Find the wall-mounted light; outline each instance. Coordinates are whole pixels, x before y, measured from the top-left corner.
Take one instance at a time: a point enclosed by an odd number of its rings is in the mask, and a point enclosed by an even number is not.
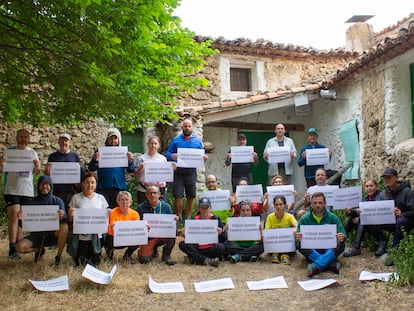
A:
[[[300,116],[309,115],[310,113],[310,107],[308,98],[306,94],[298,94],[294,96],[295,111],[296,115]]]
[[[335,100],[337,99],[337,95],[335,90],[320,90],[320,96],[324,98],[329,98],[327,99]]]

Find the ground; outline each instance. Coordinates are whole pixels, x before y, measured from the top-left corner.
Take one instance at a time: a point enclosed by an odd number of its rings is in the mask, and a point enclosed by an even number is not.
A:
[[[36,265],[33,261],[33,254],[23,255],[21,260],[15,261],[7,259],[8,241],[2,236],[0,243],[2,251],[0,257],[0,308],[4,310],[118,310],[247,310],[357,310],[409,310],[413,306],[414,293],[410,287],[398,287],[379,281],[361,282],[357,279],[362,270],[373,272],[393,272],[393,268],[387,267],[367,249],[363,249],[362,256],[347,258],[339,257],[342,267],[339,275],[328,272],[321,273],[317,278],[334,278],[338,283],[332,287],[310,292],[304,291],[296,282],[308,279],[306,275],[306,262],[299,253],[289,267],[271,263],[270,258],[254,263],[236,263],[224,262],[217,268],[184,264],[184,254],[175,246],[172,256],[179,261],[176,266],[168,266],[156,259],[153,263],[146,265],[137,264],[133,265],[120,261],[113,281],[107,286],[95,284],[81,276],[82,269],[73,267],[68,255],[64,253],[64,264],[58,268],[53,266],[56,249],[47,249],[44,257]],[[46,280],[67,274],[69,278],[70,291],[61,292],[37,292],[27,280]],[[230,276],[236,289],[207,293],[196,293],[192,283]],[[290,288],[283,289],[256,291],[249,291],[245,282],[251,280],[259,280],[283,275]],[[155,294],[148,291],[149,274],[157,282],[183,282],[186,293]],[[99,269],[109,272],[113,266],[104,262]],[[123,250],[116,250],[116,257],[122,259]]]

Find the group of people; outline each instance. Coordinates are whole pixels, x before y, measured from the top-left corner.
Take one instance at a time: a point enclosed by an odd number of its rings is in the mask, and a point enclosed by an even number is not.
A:
[[[36,197],[33,185],[33,174],[40,175],[41,167],[37,153],[29,147],[30,133],[24,129],[19,130],[16,135],[17,145],[9,148],[30,151],[34,170],[27,172],[5,172],[4,195],[7,206],[9,242],[9,259],[20,259],[20,254],[34,252],[36,262],[44,255],[46,246],[58,245],[55,265],[62,263],[62,254],[66,244],[75,265],[91,264],[96,265],[101,262],[103,248],[108,261],[114,258],[114,240],[114,226],[117,221],[142,220],[145,213],[158,214],[174,214],[176,223],[184,223],[184,219],[217,219],[218,243],[202,244],[179,243],[179,247],[186,255],[185,260],[190,263],[218,266],[222,259],[227,259],[234,263],[241,261],[256,261],[264,256],[263,230],[292,228],[297,249],[308,261],[308,276],[312,276],[322,271],[329,270],[339,273],[338,256],[343,253],[347,257],[361,254],[361,243],[365,232],[371,232],[379,245],[374,255],[380,256],[388,251],[384,230],[394,232],[391,248],[397,247],[403,236],[403,231],[410,231],[414,226],[414,196],[408,183],[400,181],[396,169],[386,169],[383,174],[385,189],[379,193],[377,182],[371,178],[364,183],[366,194],[365,200],[395,200],[396,225],[361,225],[359,208],[344,209],[349,218],[344,226],[336,215],[326,203],[325,193],[318,191],[319,186],[326,186],[327,178],[326,170],[317,165],[307,165],[306,154],[309,149],[327,148],[317,142],[319,132],[314,128],[308,128],[307,133],[308,144],[302,147],[299,153],[298,166],[304,166],[305,178],[308,189],[304,197],[304,207],[295,211],[293,203],[288,204],[284,196],[278,195],[271,197],[265,193],[261,202],[239,201],[236,197],[236,187],[253,183],[251,167],[259,161],[258,153],[253,152],[251,163],[232,163],[232,153],[228,153],[225,162],[227,166],[232,166],[232,182],[233,194],[230,199],[231,203],[228,210],[213,210],[209,199],[201,194],[195,210],[197,168],[176,166],[180,148],[204,149],[203,143],[193,132],[193,121],[187,118],[181,124],[182,132],[172,139],[165,156],[159,153],[161,145],[158,136],[152,136],[147,140],[148,151],[134,160],[132,152],[127,152],[127,167],[99,167],[100,155],[98,148],[87,165],[82,165],[79,155],[70,150],[71,136],[65,133],[58,136],[59,149],[49,156],[43,175],[38,178]],[[272,147],[288,147],[290,161],[268,164],[268,185],[292,184],[292,160],[298,156],[293,140],[285,136],[285,126],[278,123],[275,127],[275,137],[268,140],[264,149],[263,157],[267,162]],[[59,229],[51,232],[32,232],[24,238],[21,223],[21,205],[58,205]],[[148,263],[158,256],[158,248],[162,247],[161,261],[171,266],[177,263],[170,255],[177,239],[169,238],[149,238],[146,245],[127,246],[122,260],[132,263]],[[109,218],[107,234],[73,234],[73,220],[77,209],[105,209]],[[328,249],[310,249],[301,247],[301,226],[332,224],[336,226],[337,247]],[[247,217],[261,216],[263,221],[259,225],[260,237],[249,241],[230,241],[227,237],[229,217]],[[164,200],[167,182],[145,182],[145,164],[149,162],[163,162],[174,161],[173,207]],[[79,163],[80,183],[52,183],[53,164],[58,162]],[[121,146],[121,133],[115,127],[108,130],[104,146],[109,147]],[[133,205],[133,196],[127,190],[126,173],[134,174],[139,180],[136,196],[137,204]],[[284,253],[269,253],[272,263],[290,264],[296,251]],[[210,174],[206,176],[206,191],[219,190],[217,176]],[[345,250],[346,235],[356,227],[356,238],[352,247]],[[237,146],[247,146],[246,134],[240,133],[237,138]],[[209,156],[205,154],[201,157],[207,162]],[[274,211],[268,212],[269,205],[274,206]],[[389,256],[387,264],[394,264]],[[185,229],[180,232],[185,237]],[[137,249],[137,256],[132,256]]]

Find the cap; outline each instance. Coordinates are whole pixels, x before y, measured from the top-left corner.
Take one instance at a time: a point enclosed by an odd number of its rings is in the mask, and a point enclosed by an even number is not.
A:
[[[58,138],[59,139],[64,138],[70,140],[71,140],[71,135],[70,135],[66,133],[62,133],[64,134],[60,134]]]
[[[312,127],[307,130],[307,134],[314,134],[318,135],[318,130],[315,128]]]
[[[246,135],[243,133],[239,133],[238,136],[238,138],[242,138],[246,139]]]
[[[391,168],[386,168],[383,173],[381,177],[388,176],[398,176],[398,172],[395,169]]]
[[[203,197],[199,199],[198,206],[211,206],[211,202],[210,202],[209,198]]]

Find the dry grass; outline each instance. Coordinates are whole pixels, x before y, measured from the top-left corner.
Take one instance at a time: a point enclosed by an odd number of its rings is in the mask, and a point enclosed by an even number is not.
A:
[[[191,266],[183,263],[183,255],[176,246],[172,255],[180,262],[176,265],[170,267],[156,261],[148,265],[132,265],[121,262],[114,279],[110,285],[104,286],[93,283],[81,276],[82,269],[72,267],[70,258],[64,253],[64,264],[59,267],[52,266],[56,250],[47,250],[43,259],[35,265],[33,261],[33,254],[25,255],[18,261],[11,261],[6,258],[8,246],[6,240],[2,237],[0,244],[3,250],[0,260],[0,289],[1,293],[0,306],[2,310],[164,310],[316,310],[408,310],[413,306],[414,294],[410,288],[397,288],[388,286],[382,282],[369,282],[365,283],[358,281],[359,271],[384,272],[393,270],[383,266],[381,262],[365,249],[362,256],[351,258],[340,258],[342,265],[341,273],[337,275],[327,272],[320,274],[320,278],[335,278],[339,283],[335,286],[312,292],[305,292],[296,282],[306,279],[305,261],[299,253],[291,266],[274,265],[268,260],[252,263],[244,263],[232,264],[226,261],[217,268],[202,266]],[[48,293],[35,291],[27,279],[42,280],[54,278],[65,274],[69,276],[70,291]],[[209,293],[196,293],[192,283],[231,276],[236,289]],[[257,280],[284,275],[290,289],[258,291],[249,291],[246,284],[247,280]],[[150,274],[156,282],[169,282],[182,281],[187,293],[167,294],[151,294],[148,289],[148,278]],[[100,268],[109,272],[112,266],[104,262]],[[122,250],[118,250],[115,255],[122,258]]]

